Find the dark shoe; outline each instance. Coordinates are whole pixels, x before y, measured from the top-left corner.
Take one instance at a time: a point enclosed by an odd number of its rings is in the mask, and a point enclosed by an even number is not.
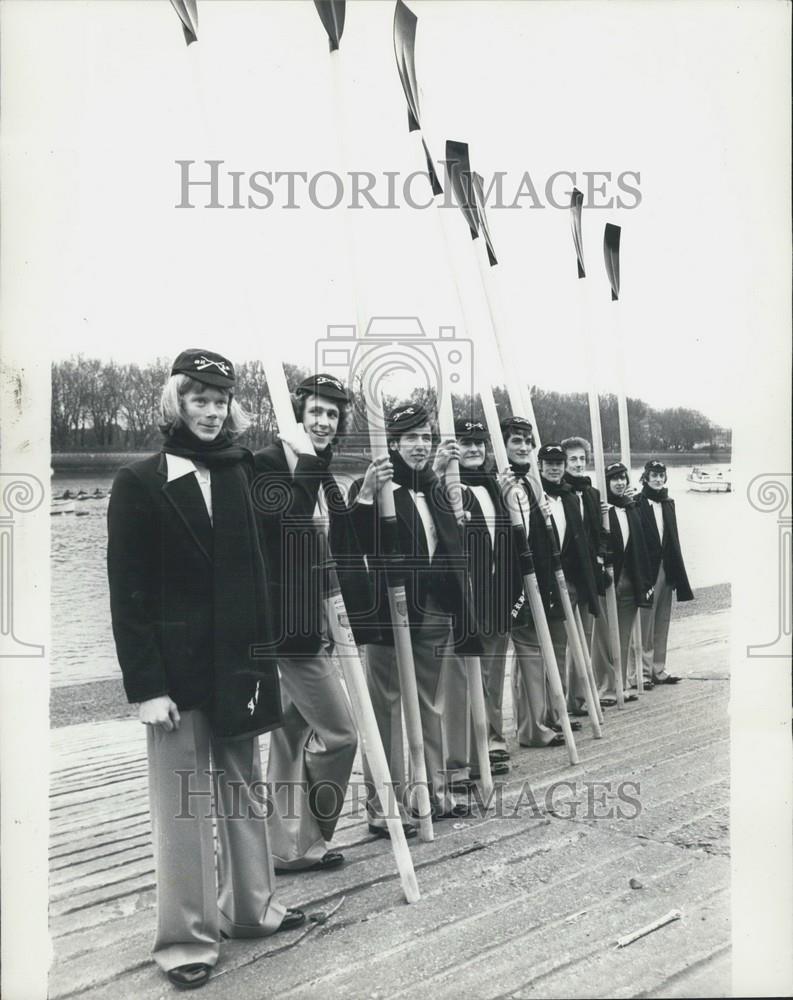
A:
[[[574,709],[568,714],[573,717],[579,718],[584,717],[588,717],[589,713],[584,708],[580,709]]]
[[[387,827],[379,827],[369,822],[368,829],[370,833],[377,837],[390,840],[391,836]],[[417,829],[413,824],[403,823],[402,828],[406,839],[414,839],[417,835]]]
[[[625,692],[623,697],[625,702],[635,702],[639,700],[638,694]]]
[[[330,851],[325,853],[321,859],[309,866],[297,869],[275,867],[275,873],[278,875],[284,875],[298,873],[331,870],[340,867],[344,862],[344,857],[342,853],[337,851]]]
[[[294,908],[289,908],[286,913],[278,929],[278,932],[289,931],[297,928],[303,925],[306,921],[306,915],[302,910]]]
[[[655,677],[654,684],[658,685],[665,684],[676,684],[682,679],[678,676],[672,675],[667,675],[662,678]]]
[[[438,821],[442,820],[462,818],[468,817],[472,814],[472,810],[467,804],[457,803],[445,812],[437,814],[436,818]]]
[[[533,749],[541,749],[547,747],[556,747],[565,745],[565,739],[563,734],[557,734],[547,743],[540,743],[530,744],[518,743],[521,747]]]
[[[600,704],[601,708],[606,708],[615,707],[617,704],[617,699],[614,697],[606,697],[600,699]]]
[[[508,763],[505,761],[491,761],[490,767],[491,777],[509,773],[510,768]],[[471,778],[477,780],[481,779],[481,773],[476,769],[471,769]]]
[[[655,687],[655,682],[651,679],[644,677],[643,688],[646,691],[651,690]]]
[[[210,977],[211,968],[208,964],[200,963],[193,963],[176,967],[167,971],[167,977],[177,989],[195,989],[204,985]]]
[[[571,721],[570,724],[571,730],[576,731],[580,731],[582,728],[582,724],[577,721]],[[563,729],[561,725],[556,724],[552,724],[550,728],[551,728],[557,733],[562,733]]]

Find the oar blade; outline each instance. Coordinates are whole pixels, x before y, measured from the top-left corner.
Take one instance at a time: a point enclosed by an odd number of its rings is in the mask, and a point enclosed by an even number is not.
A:
[[[197,40],[198,21],[197,4],[197,0],[171,0],[171,3],[181,21],[186,43],[188,46]]]
[[[473,191],[477,213],[486,245],[489,263],[491,267],[498,263],[487,219],[485,208],[484,184],[482,176],[474,172],[472,176],[473,186]]]
[[[417,23],[417,17],[401,0],[397,0],[393,25],[393,38],[396,63],[402,86],[408,106],[408,117],[409,131],[420,130],[420,117],[418,87],[415,66],[415,43]]]
[[[620,268],[619,261],[620,249],[621,227],[607,222],[604,233],[604,256],[606,269],[611,288],[611,297],[613,301],[618,300],[620,288]]]
[[[577,259],[578,279],[586,277],[584,261],[582,234],[582,217],[583,195],[580,190],[575,187],[572,192],[570,208],[572,233],[576,252]]]
[[[422,137],[422,145],[424,150],[429,178],[431,183],[433,196],[443,194],[443,189],[438,176],[431,154],[424,139]]]
[[[445,163],[448,179],[457,202],[469,227],[473,240],[479,236],[479,219],[474,198],[468,147],[467,143],[447,139]]]
[[[330,52],[338,50],[343,32],[345,19],[346,0],[314,0],[317,11],[328,36]]]

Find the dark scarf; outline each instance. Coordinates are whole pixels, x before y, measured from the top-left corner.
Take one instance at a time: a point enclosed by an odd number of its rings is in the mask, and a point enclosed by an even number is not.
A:
[[[232,465],[243,459],[251,460],[251,451],[236,444],[229,431],[221,431],[214,440],[207,442],[200,439],[182,424],[177,429],[166,435],[161,451],[183,457],[204,465],[211,469],[224,465]]]
[[[236,444],[228,432],[222,432],[211,442],[203,442],[183,426],[166,436],[161,451],[187,458],[211,469],[213,560],[213,618],[215,690],[213,704],[210,711],[215,732],[219,737],[238,728],[238,716],[251,710],[239,701],[240,684],[250,683],[251,676],[269,684],[273,681],[275,664],[271,649],[262,657],[252,655],[253,645],[267,646],[271,642],[265,570],[259,544],[250,491],[254,458],[249,450]]]
[[[530,471],[531,467],[530,463],[520,465],[510,460],[509,464],[512,471],[518,479],[526,476]]]
[[[437,485],[439,481],[429,462],[420,471],[409,466],[397,451],[392,451],[389,456],[394,469],[393,481],[398,485],[409,488],[416,492],[423,492],[429,503],[429,495]]]
[[[608,490],[608,502],[615,507],[624,508],[622,509],[630,508],[636,505],[635,499],[625,495],[619,496],[615,495],[609,485]]]
[[[576,476],[569,472],[565,472],[563,481],[567,483],[575,492],[582,493],[593,485],[589,476]]]
[[[562,480],[558,483],[555,483],[542,476],[540,478],[543,489],[547,495],[556,498],[572,492],[570,486]]]
[[[475,469],[460,467],[459,474],[461,483],[469,488],[479,486],[485,487],[495,506],[497,511],[501,508],[502,494],[493,469],[487,469],[484,464]]]
[[[648,483],[644,483],[642,490],[642,494],[650,500],[658,502],[661,502],[669,499],[668,494],[668,489],[665,487],[661,489],[655,489],[650,487]]]

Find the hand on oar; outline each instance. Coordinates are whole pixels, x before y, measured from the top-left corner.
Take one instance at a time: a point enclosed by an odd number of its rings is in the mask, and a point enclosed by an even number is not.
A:
[[[459,461],[460,457],[460,448],[456,439],[450,439],[439,443],[433,463],[433,469],[438,475],[442,475],[446,470],[450,462],[454,460]]]
[[[357,498],[363,502],[372,502],[375,492],[379,492],[385,484],[393,479],[393,466],[388,456],[382,456],[372,461],[367,470]]]

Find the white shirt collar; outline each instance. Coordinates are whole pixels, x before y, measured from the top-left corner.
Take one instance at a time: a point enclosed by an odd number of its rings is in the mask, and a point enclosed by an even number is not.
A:
[[[187,458],[166,452],[167,474],[167,481],[171,482],[184,476],[198,471],[197,467],[193,461]]]

